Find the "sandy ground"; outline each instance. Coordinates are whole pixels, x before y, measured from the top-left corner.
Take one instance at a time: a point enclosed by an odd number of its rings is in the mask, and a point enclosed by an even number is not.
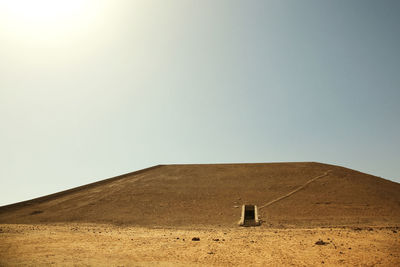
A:
[[[258,227],[245,228],[185,229],[166,229],[130,227],[121,227],[109,225],[70,224],[48,225],[22,225],[0,224],[0,266],[28,265],[33,266],[43,265],[140,266],[184,266],[193,265],[235,266],[249,265],[254,266],[283,265],[309,266],[314,265],[400,266],[400,232],[398,228],[326,228],[304,229],[278,229]],[[199,237],[200,241],[191,241],[195,237]],[[316,245],[319,240],[324,241]]]

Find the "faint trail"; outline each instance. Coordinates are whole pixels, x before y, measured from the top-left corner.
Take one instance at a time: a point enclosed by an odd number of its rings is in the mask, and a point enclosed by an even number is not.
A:
[[[292,191],[287,194],[269,202],[257,208],[260,209],[261,209],[271,205],[279,201],[288,197],[304,188],[309,184],[319,179],[328,175],[333,170],[328,170],[323,174],[313,178],[308,181],[307,182],[296,189]]]

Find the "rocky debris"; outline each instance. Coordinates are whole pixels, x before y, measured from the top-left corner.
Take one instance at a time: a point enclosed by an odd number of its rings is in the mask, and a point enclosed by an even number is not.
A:
[[[36,210],[32,212],[31,211],[30,215],[34,215],[39,214],[44,212],[40,210]]]
[[[352,229],[355,231],[361,231],[362,229],[363,228],[357,227]]]
[[[320,239],[314,243],[317,245],[327,245],[330,243],[328,242],[324,242],[324,241]]]
[[[192,241],[200,241],[200,238],[198,237],[194,237],[193,236]]]
[[[209,254],[211,255],[215,253],[211,251],[206,253]]]
[[[396,230],[392,230],[393,233],[397,233],[397,231]]]
[[[216,239],[212,239],[212,240],[217,242],[220,241],[217,237]]]

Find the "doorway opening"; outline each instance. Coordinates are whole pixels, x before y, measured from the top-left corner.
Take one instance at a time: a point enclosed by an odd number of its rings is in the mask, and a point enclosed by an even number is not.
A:
[[[242,226],[259,226],[260,224],[260,220],[258,214],[258,210],[256,205],[246,204],[247,205],[242,205],[242,212],[240,222],[239,220],[239,225]]]

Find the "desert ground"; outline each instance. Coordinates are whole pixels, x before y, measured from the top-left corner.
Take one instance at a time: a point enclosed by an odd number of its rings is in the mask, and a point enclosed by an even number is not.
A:
[[[280,265],[313,266],[317,265],[400,266],[400,184],[378,177],[338,166],[311,162],[292,163],[222,164],[188,165],[160,165],[93,183],[35,199],[0,207],[0,266],[36,265],[145,266],[185,266],[192,265],[211,266],[269,266]],[[258,227],[238,227],[243,204],[258,205],[262,224]]]
[[[339,228],[287,229],[256,227],[181,229],[129,227],[106,225],[74,224],[42,225],[2,224],[0,228],[0,266],[28,265],[33,266],[47,265],[136,266],[271,266],[277,265],[316,266],[333,266],[337,265],[360,266],[400,266],[400,232],[398,228],[355,228],[343,227]],[[191,240],[199,237],[199,241]]]

